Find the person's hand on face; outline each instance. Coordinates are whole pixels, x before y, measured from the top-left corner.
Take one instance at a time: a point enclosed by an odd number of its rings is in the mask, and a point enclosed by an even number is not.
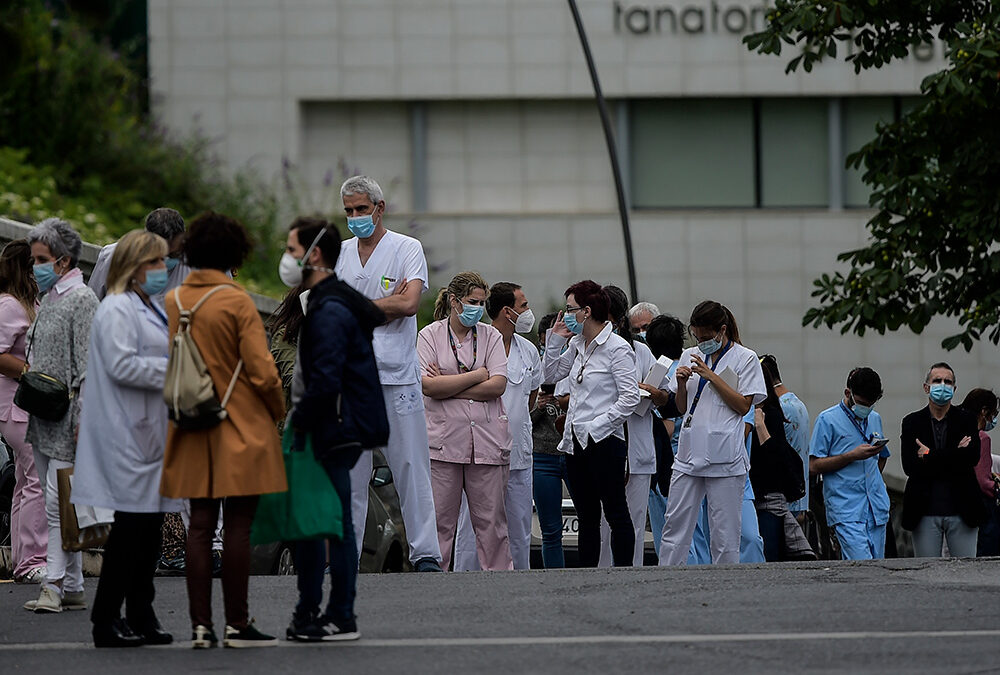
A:
[[[574,334],[570,331],[563,320],[564,312],[560,311],[555,322],[550,330],[555,334],[566,339],[572,338]]]

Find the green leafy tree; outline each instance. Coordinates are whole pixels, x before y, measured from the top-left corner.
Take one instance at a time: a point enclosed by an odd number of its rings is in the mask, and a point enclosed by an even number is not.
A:
[[[956,317],[961,331],[941,343],[949,350],[961,345],[968,351],[984,335],[996,345],[1000,340],[1000,256],[997,245],[1000,221],[1000,3],[981,0],[958,2],[951,0],[776,0],[763,31],[743,39],[750,50],[779,56],[786,44],[796,51],[785,71],[809,70],[820,60],[843,56],[858,71],[882,67],[937,39],[943,44],[947,67],[923,79],[919,104],[894,123],[878,125],[876,138],[846,159],[849,167],[862,168],[864,182],[872,188],[870,203],[877,211],[867,225],[871,235],[868,246],[841,254],[838,259],[851,265],[846,273],[825,274],[814,282],[818,306],[807,311],[802,324],[841,326],[842,333],[895,330],[905,326],[919,334],[935,316]]]

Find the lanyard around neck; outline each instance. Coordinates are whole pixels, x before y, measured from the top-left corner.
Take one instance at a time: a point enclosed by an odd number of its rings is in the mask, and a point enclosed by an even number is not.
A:
[[[450,346],[456,360],[459,373],[471,372],[471,368],[463,363],[459,357],[455,341],[450,326],[447,327]],[[478,340],[476,327],[471,328],[473,344],[473,351],[472,366],[474,367],[476,363],[478,351]]]
[[[701,377],[695,397],[688,413],[688,426],[690,426],[690,422],[705,387],[708,383],[708,379]],[[730,341],[729,343],[719,354],[714,363],[710,368],[714,373],[725,355],[733,345],[733,341]]]
[[[855,414],[841,401],[840,406],[845,415],[847,416],[859,433],[866,444],[871,444],[871,437],[866,433],[867,427],[867,419],[866,419],[863,427]]]

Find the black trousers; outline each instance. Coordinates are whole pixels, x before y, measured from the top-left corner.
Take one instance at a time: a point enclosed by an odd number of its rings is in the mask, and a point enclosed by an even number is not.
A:
[[[625,488],[627,449],[625,441],[612,436],[600,442],[589,441],[586,447],[582,448],[574,437],[574,454],[567,457],[567,474],[571,488],[571,494],[577,513],[579,524],[578,544],[580,566],[585,567],[597,567],[599,561],[601,541],[600,530],[602,511],[610,526],[613,564],[617,566],[632,566],[635,540],[635,534],[628,507]]]
[[[101,573],[91,616],[93,624],[106,625],[120,617],[123,602],[126,608],[126,620],[133,629],[141,630],[156,618],[152,606],[155,594],[154,575],[160,557],[162,513],[136,513],[116,511],[112,528],[104,549]]]

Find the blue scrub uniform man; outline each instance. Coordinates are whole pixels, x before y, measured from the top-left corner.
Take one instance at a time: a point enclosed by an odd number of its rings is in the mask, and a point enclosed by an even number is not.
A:
[[[834,531],[840,544],[843,558],[850,560],[879,559],[884,557],[886,533],[890,503],[882,471],[890,454],[886,446],[877,439],[884,439],[881,417],[871,409],[882,395],[881,381],[875,370],[865,367],[853,370],[848,377],[844,398],[840,403],[820,413],[815,422],[810,447],[810,474],[823,474],[823,490],[828,524]]]

